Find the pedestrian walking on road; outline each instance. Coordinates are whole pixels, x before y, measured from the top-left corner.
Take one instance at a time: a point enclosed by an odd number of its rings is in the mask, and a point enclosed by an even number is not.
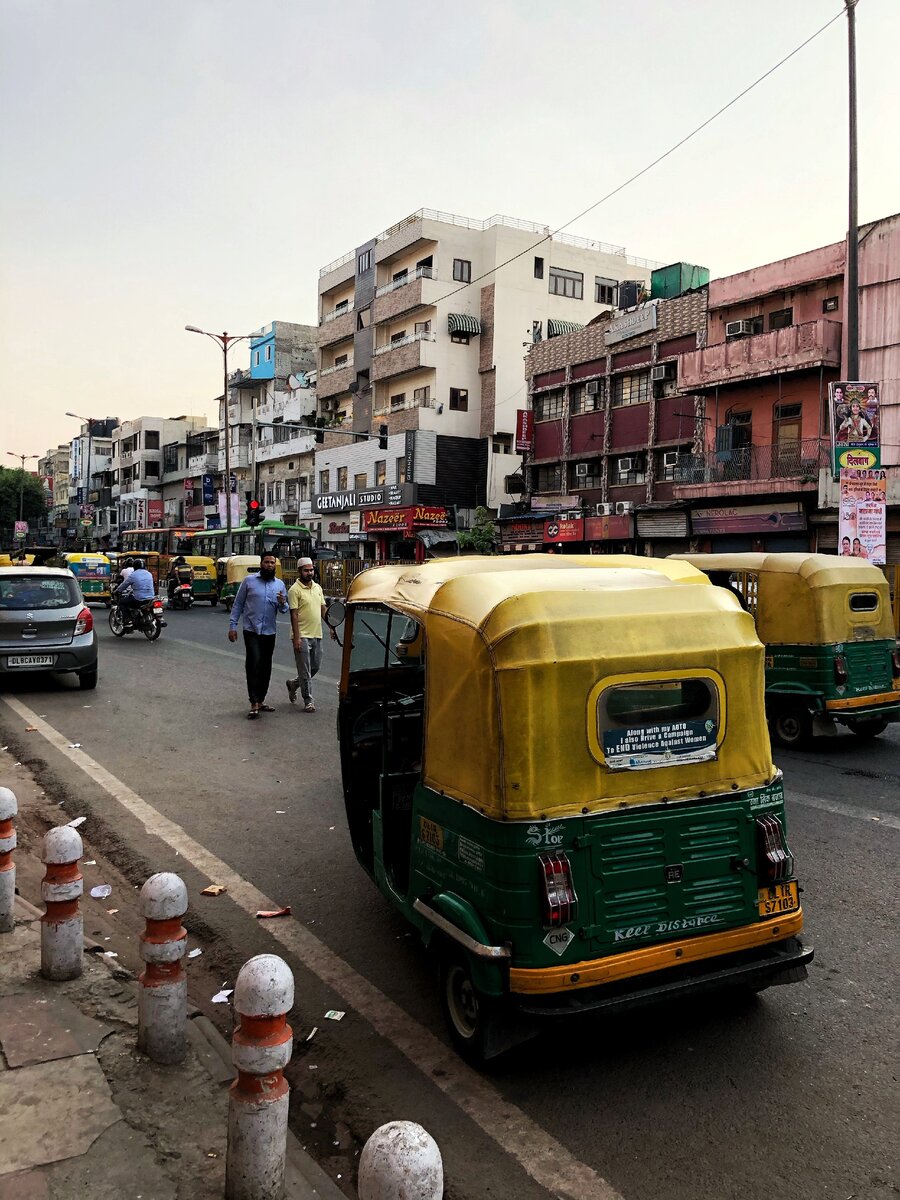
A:
[[[245,668],[250,708],[247,719],[257,719],[260,713],[274,711],[265,701],[271,676],[271,666],[275,646],[277,613],[288,611],[287,593],[283,581],[276,578],[276,556],[272,553],[264,553],[259,572],[247,576],[243,581],[232,605],[228,637],[231,642],[237,641],[237,624],[243,616],[243,636],[245,647]]]
[[[312,559],[304,557],[298,561],[298,578],[287,593],[292,627],[292,641],[298,676],[286,682],[290,702],[294,705],[299,688],[304,704],[304,711],[309,713],[316,712],[312,694],[312,679],[319,671],[322,654],[322,621],[327,611],[322,587],[314,580],[314,569]]]

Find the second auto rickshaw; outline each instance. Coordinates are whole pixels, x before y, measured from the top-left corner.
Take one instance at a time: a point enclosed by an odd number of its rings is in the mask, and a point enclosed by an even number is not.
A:
[[[226,608],[230,611],[242,582],[249,574],[258,573],[260,566],[260,555],[233,555],[217,560],[217,574],[219,585],[219,595]],[[282,579],[282,574],[280,560],[276,560],[276,577]]]
[[[750,616],[696,573],[648,568],[636,557],[604,570],[562,557],[534,555],[522,560],[461,557],[418,565],[373,568],[354,579],[345,605],[331,605],[332,628],[345,616],[338,725],[346,813],[355,854],[381,890],[437,952],[441,969],[441,998],[451,1037],[462,1055],[481,1062],[534,1032],[541,1017],[638,1005],[707,988],[737,986],[756,990],[801,979],[813,952],[798,940],[804,919],[786,828],[781,773],[772,765],[763,704],[763,653]]]
[[[64,553],[50,561],[52,565],[68,568],[77,578],[86,603],[103,602],[108,608],[111,603],[111,565],[107,556],[99,553],[74,553]]]

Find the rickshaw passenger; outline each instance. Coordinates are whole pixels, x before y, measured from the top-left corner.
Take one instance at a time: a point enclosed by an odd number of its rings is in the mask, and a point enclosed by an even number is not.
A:
[[[749,611],[748,605],[741,591],[735,584],[729,572],[723,571],[708,571],[708,578],[713,585],[727,590],[737,598],[741,606],[744,611]]]

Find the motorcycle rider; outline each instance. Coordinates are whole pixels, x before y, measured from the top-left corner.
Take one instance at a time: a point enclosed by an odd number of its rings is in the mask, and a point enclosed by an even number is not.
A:
[[[176,587],[180,584],[188,584],[192,586],[194,581],[194,570],[186,561],[183,555],[179,555],[173,562],[167,580],[167,594],[170,607],[173,601]]]
[[[124,583],[130,576],[133,572],[134,568],[134,558],[130,556],[124,560],[119,572],[119,583]]]
[[[134,559],[134,568],[128,577],[115,589],[114,594],[123,610],[127,627],[132,624],[132,613],[148,601],[154,599],[156,595],[156,586],[151,573],[145,569],[143,559]]]

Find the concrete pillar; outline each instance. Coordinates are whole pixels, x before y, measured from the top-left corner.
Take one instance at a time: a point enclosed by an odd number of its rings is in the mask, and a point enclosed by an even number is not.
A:
[[[443,1171],[441,1154],[435,1141],[419,1124],[407,1121],[392,1121],[378,1128],[365,1143],[360,1159],[358,1185],[359,1200],[440,1200],[443,1196]]]
[[[276,955],[266,954],[254,957],[241,968],[235,985],[234,1006],[240,1020],[233,1036],[232,1058],[239,1075],[230,1088],[225,1200],[279,1200],[283,1196],[289,1097],[289,1087],[282,1072],[291,1058],[292,1030],[285,1020],[294,1000],[294,980],[288,965]]]
[[[184,966],[187,935],[181,921],[188,908],[187,887],[175,873],[157,873],[146,881],[140,892],[140,908],[147,924],[140,940],[140,955],[146,966],[140,977],[138,1033],[138,1048],[159,1064],[175,1064],[184,1061],[187,1045],[187,978]]]
[[[79,903],[84,884],[78,865],[83,852],[82,840],[76,829],[66,826],[58,826],[48,831],[43,840],[42,861],[46,868],[41,890],[46,909],[41,921],[41,973],[47,980],[62,981],[77,978],[82,974],[83,945],[83,920]]]
[[[13,819],[17,813],[17,799],[13,791],[5,787],[0,787],[0,933],[10,932],[14,929],[15,877],[15,865],[13,859],[13,852],[17,843]]]

